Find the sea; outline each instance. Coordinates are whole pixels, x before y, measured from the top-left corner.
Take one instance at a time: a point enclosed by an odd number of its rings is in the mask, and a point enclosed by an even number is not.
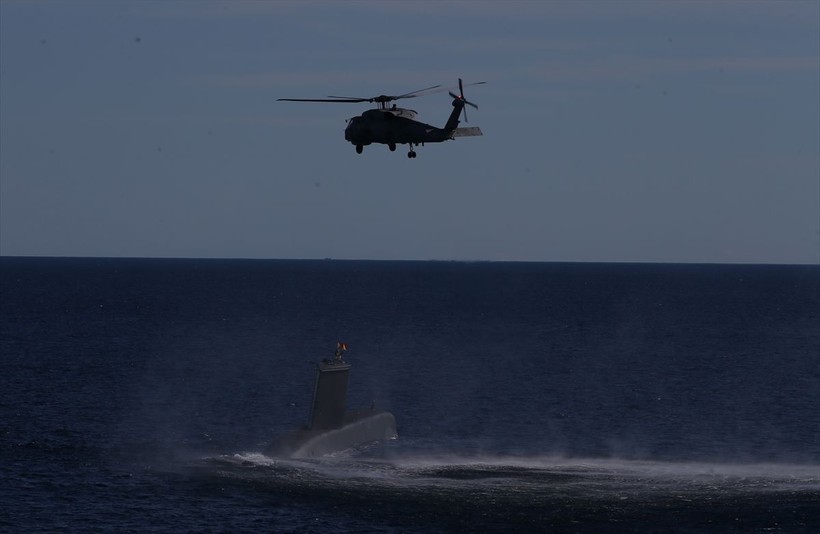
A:
[[[47,258],[1,257],[0,276],[0,531],[5,532],[739,532],[820,532],[820,266],[657,264]],[[339,341],[348,344],[345,360],[352,365],[347,407],[375,406],[395,414],[399,437],[316,458],[274,458],[264,452],[275,437],[307,423],[316,364],[333,354]]]

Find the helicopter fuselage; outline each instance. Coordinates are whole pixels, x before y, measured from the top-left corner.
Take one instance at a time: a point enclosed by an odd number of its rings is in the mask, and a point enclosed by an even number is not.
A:
[[[369,110],[348,120],[348,124],[345,130],[345,139],[357,147],[378,143],[390,145],[401,144],[412,144],[416,145],[431,142],[441,142],[452,138],[452,132],[413,119],[416,115],[415,111],[399,108],[392,109],[377,109]]]

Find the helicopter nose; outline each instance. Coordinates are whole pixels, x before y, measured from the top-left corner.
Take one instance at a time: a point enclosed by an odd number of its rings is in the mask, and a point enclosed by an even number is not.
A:
[[[345,129],[345,139],[348,141],[354,141],[355,134],[359,129],[357,118],[353,117],[347,121],[347,125]]]
[[[348,120],[348,124],[346,128],[346,132],[353,133],[357,133],[362,131],[362,125],[359,117],[355,117]]]

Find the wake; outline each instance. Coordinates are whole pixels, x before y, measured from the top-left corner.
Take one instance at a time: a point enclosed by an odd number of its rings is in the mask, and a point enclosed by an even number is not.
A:
[[[583,493],[590,497],[657,495],[682,493],[727,494],[782,491],[820,493],[820,467],[811,465],[770,463],[748,464],[693,462],[675,462],[585,458],[544,457],[467,456],[450,455],[442,456],[409,455],[387,458],[370,458],[358,456],[351,452],[307,460],[273,458],[257,452],[245,452],[202,459],[205,463],[220,471],[223,476],[266,480],[277,485],[314,486],[319,485],[356,490],[365,484],[370,490],[378,486],[413,490],[502,492],[548,494],[559,492]]]

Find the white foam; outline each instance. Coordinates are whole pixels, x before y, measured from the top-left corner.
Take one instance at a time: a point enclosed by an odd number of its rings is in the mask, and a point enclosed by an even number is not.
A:
[[[590,472],[649,477],[722,477],[745,478],[795,479],[820,484],[820,466],[806,464],[766,463],[741,464],[737,463],[683,462],[670,462],[646,460],[632,460],[612,458],[577,458],[554,456],[533,456],[529,457],[507,456],[469,456],[445,455],[443,456],[414,456],[398,457],[391,462],[395,465],[407,469],[417,468],[422,469],[453,467],[503,467],[555,471]]]

